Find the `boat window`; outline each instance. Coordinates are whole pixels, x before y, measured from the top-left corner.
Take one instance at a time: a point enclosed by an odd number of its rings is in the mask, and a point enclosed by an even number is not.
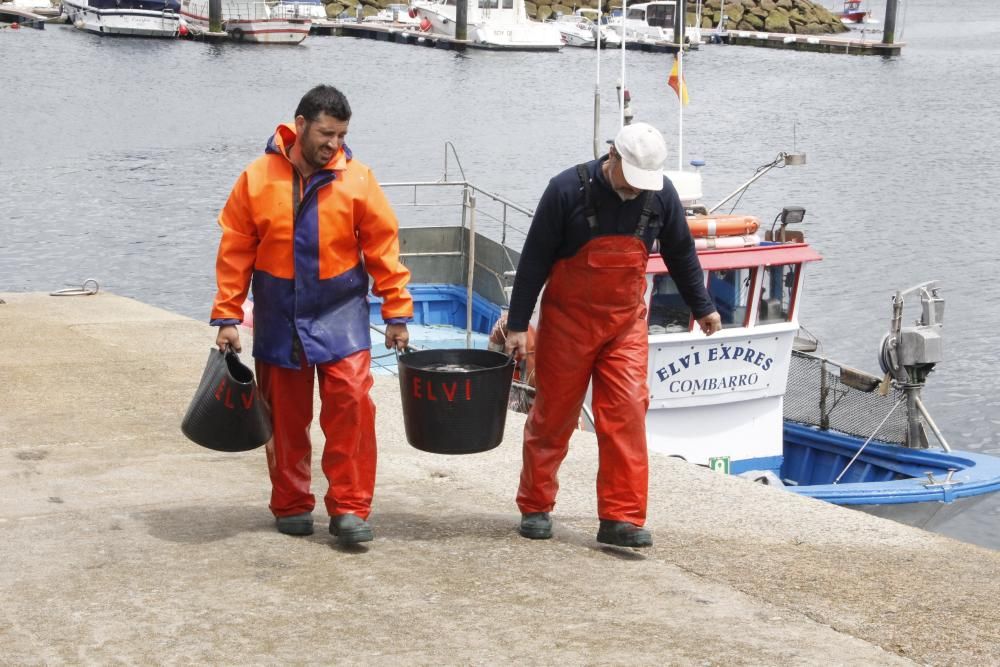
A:
[[[629,9],[628,11],[627,18],[637,20],[644,21],[646,17],[645,10],[641,9]]]
[[[513,9],[513,0],[502,0],[502,8],[505,9]]]
[[[650,301],[648,326],[650,335],[669,333],[686,332],[690,331],[691,311],[681,296],[672,278],[666,274],[652,276],[652,287]]]
[[[748,268],[726,269],[709,271],[708,290],[714,302],[721,319],[723,328],[741,327],[746,325],[747,310],[753,270]]]
[[[481,9],[494,9],[498,8],[498,0],[478,0],[478,7]]]
[[[796,283],[799,264],[766,266],[763,271],[761,298],[758,310],[757,323],[762,324],[791,321],[792,299]]]
[[[646,20],[647,24],[653,27],[659,27],[667,29],[673,29],[674,21],[675,6],[672,4],[652,4],[646,8]]]

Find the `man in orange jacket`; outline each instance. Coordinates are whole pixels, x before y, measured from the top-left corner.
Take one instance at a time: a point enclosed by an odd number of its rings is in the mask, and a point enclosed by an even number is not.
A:
[[[406,289],[410,272],[399,261],[398,224],[391,207],[369,168],[354,158],[345,141],[352,112],[346,98],[337,88],[320,84],[308,92],[299,103],[293,124],[281,124],[269,141],[264,154],[248,166],[237,181],[218,220],[222,230],[216,269],[218,288],[210,320],[218,328],[217,347],[241,349],[237,325],[243,321],[242,306],[252,282],[254,302],[254,354],[260,389],[270,406],[273,420],[273,447],[267,450],[272,491],[270,505],[279,532],[295,536],[313,533],[310,426],[313,416],[314,379],[318,376],[321,402],[320,423],[326,438],[321,465],[329,484],[324,503],[331,518],[330,531],[342,545],[373,540],[373,530],[368,522],[374,490],[376,465],[375,408],[369,394],[371,386],[368,287],[384,301],[380,312],[386,325],[385,346],[403,349],[408,343],[407,321],[412,321],[413,301]]]

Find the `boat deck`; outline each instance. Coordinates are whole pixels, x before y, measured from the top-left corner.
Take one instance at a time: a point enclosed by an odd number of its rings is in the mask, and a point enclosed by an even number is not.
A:
[[[373,521],[377,539],[367,547],[339,549],[325,532],[326,512],[318,511],[316,535],[292,539],[273,531],[263,451],[229,455],[202,449],[185,439],[178,428],[215,336],[209,325],[114,295],[70,297],[0,293],[0,539],[5,567],[0,572],[0,644],[5,664],[160,663],[623,664],[812,664],[885,665],[995,663],[1000,591],[1000,553],[665,458],[651,460],[649,523],[656,546],[644,551],[600,547],[596,542],[594,435],[577,431],[560,475],[562,485],[553,540],[538,542],[518,537],[514,495],[519,474],[522,415],[509,413],[504,443],[490,452],[458,458],[427,454],[405,444],[398,381],[388,376],[375,379],[380,460]]]

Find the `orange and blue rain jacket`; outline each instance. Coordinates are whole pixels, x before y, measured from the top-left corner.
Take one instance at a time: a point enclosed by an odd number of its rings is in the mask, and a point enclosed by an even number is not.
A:
[[[254,358],[286,368],[337,361],[371,346],[369,327],[368,274],[373,279],[372,292],[383,299],[381,314],[386,324],[412,321],[413,301],[406,288],[410,273],[399,261],[398,222],[384,194],[369,168],[354,158],[345,144],[326,165],[303,182],[287,155],[296,138],[294,125],[279,125],[262,155],[240,175],[218,220],[222,230],[216,267],[218,289],[211,314],[212,325],[240,324],[243,318],[242,306],[252,282],[254,309]]]

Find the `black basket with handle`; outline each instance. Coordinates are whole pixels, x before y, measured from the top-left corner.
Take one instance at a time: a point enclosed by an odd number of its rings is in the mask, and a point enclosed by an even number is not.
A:
[[[216,451],[233,452],[248,451],[262,446],[271,438],[272,430],[270,411],[260,392],[251,369],[242,363],[234,351],[221,352],[217,349],[212,349],[198,387],[183,419],[181,427],[182,431],[189,439],[202,446]]]
[[[408,442],[418,450],[442,454],[466,454],[487,451],[499,445],[503,438],[508,401],[514,366],[513,358],[499,352],[475,349],[433,349],[408,352],[397,357],[405,429]]]

